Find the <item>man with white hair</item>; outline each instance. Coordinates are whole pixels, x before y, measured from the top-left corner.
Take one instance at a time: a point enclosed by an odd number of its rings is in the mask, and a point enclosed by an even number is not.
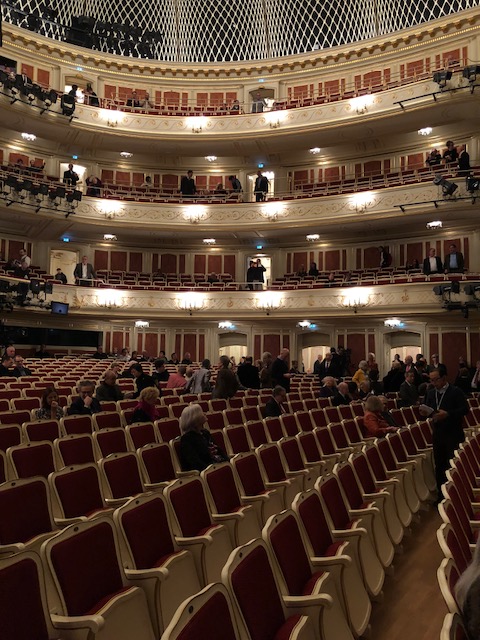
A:
[[[290,379],[293,374],[289,373],[288,361],[289,355],[289,349],[283,348],[277,358],[272,364],[271,374],[273,385],[275,386],[279,385],[285,388],[285,391],[288,393],[290,389]]]
[[[353,400],[349,393],[348,386],[347,382],[340,382],[337,387],[337,392],[331,401],[333,406],[348,405]]]
[[[333,398],[337,393],[336,382],[335,378],[331,376],[325,376],[322,381],[323,385],[320,390],[318,397],[324,398],[331,397]]]

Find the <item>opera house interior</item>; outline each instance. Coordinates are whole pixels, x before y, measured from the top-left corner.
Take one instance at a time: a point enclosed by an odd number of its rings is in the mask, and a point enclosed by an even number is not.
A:
[[[30,375],[0,369],[0,528],[0,639],[17,640],[57,638],[119,640],[314,638],[318,640],[424,638],[469,638],[455,586],[474,556],[480,458],[476,437],[480,416],[475,365],[480,359],[480,146],[480,18],[478,0],[353,0],[345,4],[329,0],[148,2],[5,0],[0,7],[0,341],[3,353],[11,344]],[[357,399],[341,408],[322,395],[318,366],[334,350],[344,353],[345,365],[337,377],[350,381],[364,361],[378,370],[380,382],[396,361],[425,359],[424,383],[440,361],[452,387],[462,367],[471,372],[463,424],[465,436],[437,494],[434,419],[399,401],[398,388],[385,389],[385,405],[399,431],[374,440],[363,427],[364,405]],[[292,369],[279,417],[265,417],[264,407],[272,397],[272,382],[216,401],[213,386],[222,376],[219,358],[265,364],[265,353]],[[156,360],[163,355],[170,377],[178,371],[175,354],[196,372],[211,368],[211,385],[196,394],[161,387],[152,421],[134,422],[138,393],[125,355],[135,352],[146,375],[156,375]],[[227,455],[201,471],[186,471],[179,453],[183,409],[199,403],[217,447]],[[117,383],[124,400],[106,402],[83,423],[67,413],[85,379],[98,388],[111,365],[119,362]],[[60,413],[34,433],[46,387],[56,393]],[[91,491],[97,497],[71,509],[65,503]]]

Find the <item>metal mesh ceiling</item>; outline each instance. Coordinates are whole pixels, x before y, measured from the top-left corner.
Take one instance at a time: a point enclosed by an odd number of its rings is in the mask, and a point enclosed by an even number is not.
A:
[[[94,30],[94,37],[86,42],[86,46],[102,51],[125,55],[150,58],[178,63],[226,62],[275,58],[352,43],[387,34],[478,6],[480,0],[350,0],[232,0],[131,0],[123,3],[116,0],[71,0],[67,3],[59,0],[50,0],[48,4],[51,14],[45,15],[46,0],[9,0],[2,2],[2,16],[4,20],[58,40],[68,39],[71,34],[72,17],[89,16],[99,22],[100,27]],[[139,28],[133,33],[121,34],[126,25]],[[139,32],[147,32],[148,38],[140,37]],[[148,46],[141,46],[147,40]]]

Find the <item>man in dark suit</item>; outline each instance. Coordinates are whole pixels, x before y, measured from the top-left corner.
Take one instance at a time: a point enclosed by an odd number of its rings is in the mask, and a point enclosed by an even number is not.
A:
[[[79,395],[71,404],[67,411],[68,415],[91,415],[101,411],[101,407],[99,401],[94,396],[95,384],[90,381],[86,380],[79,383],[78,389]]]
[[[322,398],[326,398],[328,397],[333,398],[337,394],[337,390],[335,378],[331,376],[325,376],[322,381],[324,385],[320,389],[318,397]]]
[[[153,377],[143,372],[142,364],[136,363],[138,364],[133,364],[130,368],[132,374],[133,374],[135,381],[136,390],[132,396],[132,398],[138,398],[142,390],[147,387],[156,387]]]
[[[24,366],[24,361],[23,357],[19,355],[15,355],[15,366],[13,370],[13,375],[16,377],[29,376],[33,375],[30,369]]]
[[[457,250],[456,246],[453,242],[449,248],[450,252],[445,259],[444,265],[445,273],[463,273],[464,269],[464,258],[462,253]]]
[[[269,182],[266,176],[263,175],[261,170],[258,170],[254,190],[257,203],[258,202],[265,201],[269,186]]]
[[[2,357],[1,359],[0,370],[0,376],[6,376],[10,377],[13,376],[12,369],[14,362],[13,363],[13,358],[9,355],[5,353]]]
[[[335,355],[331,352],[327,352],[323,361],[319,364],[317,368],[320,381],[327,376],[332,376],[335,378],[339,377],[338,359],[333,356]]]
[[[194,196],[197,191],[195,182],[193,178],[193,170],[188,170],[186,176],[182,176],[181,181],[180,187],[180,191],[183,196]]]
[[[286,392],[283,386],[278,385],[273,389],[272,396],[268,401],[265,406],[265,417],[277,417],[285,413],[285,409],[283,408],[283,404],[286,400]]]
[[[352,397],[350,395],[348,391],[348,384],[344,382],[340,382],[337,388],[337,393],[333,396],[331,400],[332,406],[348,405],[352,401]]]
[[[237,374],[239,379],[243,387],[247,388],[258,389],[260,388],[259,369],[253,365],[253,360],[252,356],[246,356],[244,364],[238,365]]]
[[[288,360],[289,356],[289,350],[285,348],[281,350],[279,355],[272,364],[271,375],[273,384],[283,386],[287,394],[290,389],[290,378],[293,376],[289,372]]]
[[[399,390],[399,394],[400,398],[397,402],[397,408],[405,407],[409,407],[413,405],[417,404],[418,399],[419,395],[418,388],[415,382],[415,371],[411,370],[405,373],[405,381],[401,385]]]
[[[427,392],[424,405],[434,410],[430,413],[426,410],[419,410],[423,415],[431,417],[433,421],[433,451],[438,492],[438,500],[441,500],[441,487],[446,479],[446,471],[449,466],[449,462],[460,443],[464,441],[465,437],[462,424],[463,417],[468,411],[468,405],[464,394],[460,389],[448,383],[445,367],[441,366],[430,373],[430,378],[433,388]]]
[[[430,248],[428,256],[424,259],[423,264],[423,271],[424,275],[430,275],[436,273],[441,274],[443,270],[443,266],[440,257],[436,256],[436,251],[434,248]]]
[[[63,183],[75,188],[79,180],[79,178],[78,174],[74,171],[74,167],[72,163],[68,164],[68,169],[64,172],[63,179]]]
[[[74,276],[77,284],[81,286],[92,286],[92,280],[97,278],[96,273],[92,264],[88,262],[88,256],[83,256],[81,262],[76,265],[74,272]]]

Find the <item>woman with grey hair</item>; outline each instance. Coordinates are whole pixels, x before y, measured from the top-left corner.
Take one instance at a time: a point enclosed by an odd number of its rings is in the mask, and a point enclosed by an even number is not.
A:
[[[364,406],[365,410],[363,421],[368,436],[383,437],[388,433],[397,431],[399,428],[390,426],[385,419],[382,414],[384,407],[383,402],[379,396],[370,395],[367,399]]]
[[[205,428],[207,421],[206,417],[201,408],[198,404],[191,404],[183,410],[180,419],[180,427],[182,434],[180,441],[180,447],[179,454],[181,466],[183,471],[197,470],[201,471],[211,464],[215,463],[228,461],[228,457],[214,442],[208,429]]]

